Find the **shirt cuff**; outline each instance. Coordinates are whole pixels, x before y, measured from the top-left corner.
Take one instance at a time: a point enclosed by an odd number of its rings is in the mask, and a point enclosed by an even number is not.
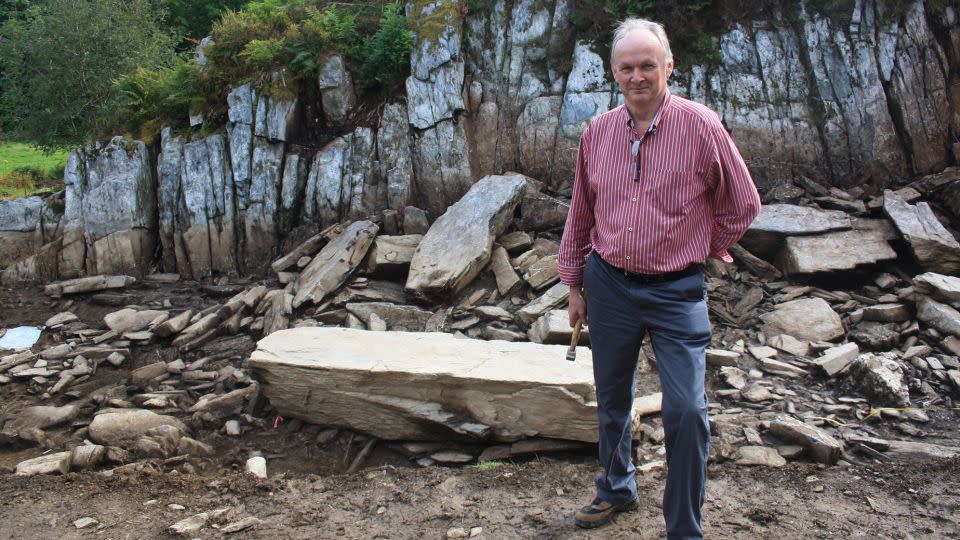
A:
[[[718,252],[711,253],[711,257],[719,259],[727,263],[732,263],[735,261],[726,249]]]

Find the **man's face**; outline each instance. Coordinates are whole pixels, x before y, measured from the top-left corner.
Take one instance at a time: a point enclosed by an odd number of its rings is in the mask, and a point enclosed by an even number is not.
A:
[[[644,108],[648,106],[658,105],[667,88],[667,82],[672,72],[674,63],[665,61],[665,52],[654,34],[646,30],[637,30],[629,33],[618,43],[613,53],[613,72],[628,105]]]

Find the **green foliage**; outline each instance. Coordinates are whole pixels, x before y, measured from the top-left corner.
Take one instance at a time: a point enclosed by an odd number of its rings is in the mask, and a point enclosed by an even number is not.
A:
[[[371,37],[365,39],[360,54],[354,54],[360,60],[359,77],[361,85],[391,87],[397,85],[405,78],[409,56],[413,45],[413,34],[407,27],[406,19],[400,12],[400,3],[394,3],[385,7],[379,23],[379,30]]]
[[[4,131],[10,136],[50,148],[81,144],[110,130],[115,122],[116,101],[113,80],[137,67],[155,69],[173,62],[173,49],[177,39],[163,29],[164,12],[151,0],[43,0],[23,18],[9,18],[0,29],[0,66],[3,70],[0,82],[0,105]]]
[[[696,64],[719,62],[717,36],[726,30],[744,8],[744,0],[682,0],[674,2],[659,2],[652,0],[575,0],[571,12],[571,19],[577,35],[595,36],[595,49],[606,61],[609,57],[609,47],[613,31],[618,22],[628,17],[643,17],[662,23],[666,28],[670,41],[676,67],[682,71]],[[755,5],[750,9],[757,10]]]
[[[209,35],[213,22],[226,10],[239,10],[247,4],[248,0],[163,0],[163,4],[169,14],[168,23],[176,32],[185,38],[197,41]]]
[[[206,87],[197,64],[181,56],[173,66],[150,70],[139,68],[119,78],[115,83],[118,94],[118,120],[121,125],[135,133],[138,138],[149,140],[158,134],[163,126],[181,126],[187,119],[189,114],[202,111],[207,103],[215,100],[218,94],[210,88]]]

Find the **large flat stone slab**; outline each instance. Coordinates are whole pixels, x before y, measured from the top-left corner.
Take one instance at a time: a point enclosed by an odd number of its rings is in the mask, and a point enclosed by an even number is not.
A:
[[[781,253],[778,258],[780,269],[787,274],[808,274],[853,269],[860,265],[872,264],[896,258],[896,254],[880,231],[852,230],[828,233],[823,235],[788,237]]]
[[[261,390],[280,414],[322,425],[355,429],[387,440],[447,440],[453,437],[513,442],[529,436],[590,442],[597,441],[597,416],[590,350],[581,347],[575,362],[566,361],[566,346],[459,339],[444,333],[372,332],[342,328],[300,328],[279,331],[261,340],[249,363],[262,384]]]
[[[852,225],[850,218],[844,211],[828,210],[785,204],[763,205],[757,218],[752,222],[741,243],[746,249],[755,254],[765,256],[774,255],[782,244],[784,237],[790,236],[819,234],[850,229]]]
[[[884,194],[884,210],[908,243],[921,266],[930,271],[945,274],[952,274],[960,270],[960,244],[938,219],[928,204],[924,202],[913,205],[909,204],[894,191],[886,190]]]
[[[489,175],[475,184],[463,197],[436,220],[422,240],[413,255],[406,284],[406,290],[414,296],[435,298],[455,294],[472,281],[490,260],[494,239],[506,229],[523,194],[527,181],[523,175]]]

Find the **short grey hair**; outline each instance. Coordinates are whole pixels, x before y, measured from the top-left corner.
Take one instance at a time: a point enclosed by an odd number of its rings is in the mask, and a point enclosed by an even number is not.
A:
[[[610,59],[611,69],[615,69],[613,62],[613,58],[614,52],[619,42],[627,36],[631,32],[644,30],[649,31],[654,34],[662,46],[665,56],[665,61],[668,63],[673,60],[672,54],[665,28],[662,24],[647,19],[639,18],[627,18],[619,23],[615,30],[611,46]]]

